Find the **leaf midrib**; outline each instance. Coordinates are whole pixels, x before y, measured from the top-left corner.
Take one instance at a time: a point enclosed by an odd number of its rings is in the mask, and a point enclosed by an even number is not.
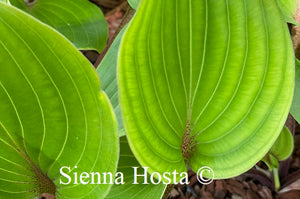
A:
[[[29,169],[11,161],[9,161],[9,162],[26,170],[33,174],[33,176],[29,176],[9,171],[8,172],[17,174],[18,176],[22,176],[30,179],[30,178],[34,180],[32,181],[14,181],[7,179],[0,179],[10,182],[18,183],[22,183],[35,184],[36,186],[31,190],[24,191],[24,193],[33,193],[37,196],[43,193],[44,192],[49,193],[55,195],[56,191],[56,187],[52,180],[47,176],[46,176],[40,168],[35,165],[35,164],[30,158],[26,152],[24,152],[11,136],[1,121],[0,124],[3,129],[9,138],[12,142],[13,146],[6,142],[1,139],[0,140],[15,151],[27,162],[31,169]],[[46,187],[46,190],[43,188]]]

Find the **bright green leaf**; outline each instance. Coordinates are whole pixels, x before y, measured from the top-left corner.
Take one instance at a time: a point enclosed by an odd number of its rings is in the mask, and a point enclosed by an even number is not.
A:
[[[164,192],[166,185],[158,184],[160,185],[147,184],[149,185],[142,185],[144,179],[138,178],[139,185],[133,184],[133,177],[134,172],[133,167],[141,167],[137,161],[134,157],[129,146],[127,141],[126,136],[121,136],[125,134],[122,120],[121,115],[118,98],[118,90],[116,77],[117,71],[117,61],[119,46],[124,33],[126,30],[127,26],[125,26],[118,35],[115,39],[109,50],[101,62],[97,70],[99,76],[102,81],[102,88],[107,94],[114,108],[114,110],[118,120],[119,130],[120,142],[120,156],[118,168],[118,172],[122,172],[124,175],[124,180],[125,184],[121,185],[114,185],[105,199],[112,199],[126,198],[135,199],[133,198],[141,199],[139,198],[148,199],[160,199]],[[139,174],[144,172],[142,169],[138,169]],[[148,178],[148,182],[150,182],[149,177]]]
[[[273,155],[277,160],[282,161],[286,159],[292,154],[294,147],[294,141],[291,133],[287,127],[285,125],[275,143],[273,145],[269,152],[269,154]]]
[[[279,136],[275,142],[272,147],[263,159],[262,159],[269,168],[270,172],[271,170],[273,174],[274,185],[276,190],[279,190],[280,186],[279,172],[278,171],[279,165],[279,161],[282,161],[286,159],[292,154],[294,146],[294,141],[291,133],[288,128],[284,126]]]
[[[300,63],[298,59],[296,59],[295,74],[295,91],[293,101],[290,112],[291,112],[296,121],[297,120],[299,124],[300,122]]]
[[[118,93],[117,78],[116,80],[117,72],[117,62],[119,46],[124,33],[127,27],[127,24],[120,32],[113,42],[105,56],[98,67],[97,68],[97,72],[102,82],[102,88],[108,96],[111,102],[114,109],[114,111],[117,117],[118,123],[119,135],[121,136],[125,134],[125,132],[121,115],[121,112],[119,104]]]
[[[0,109],[0,198],[34,198],[45,192],[55,194],[59,198],[102,198],[108,191],[110,185],[74,185],[73,171],[79,173],[84,172],[115,172],[117,166],[118,152],[118,141],[116,120],[108,99],[104,93],[100,91],[99,80],[95,71],[91,65],[71,43],[55,31],[32,17],[6,4],[0,3]],[[68,185],[60,185],[60,178],[64,183],[69,180],[59,174],[62,166],[70,167],[72,182]],[[67,168],[63,171],[68,173]]]
[[[138,7],[141,0],[128,0],[128,2],[133,9],[137,10]]]
[[[278,4],[287,22],[298,23],[294,20],[294,16],[296,12],[297,4],[297,0],[277,0],[278,2]]]
[[[196,171],[203,166],[209,166],[214,170],[216,179],[227,178],[241,174],[256,164],[268,151],[279,135],[288,114],[293,94],[294,84],[294,57],[288,29],[275,0],[237,0],[215,1],[168,0],[158,1],[143,0],[121,43],[119,58],[118,77],[121,110],[130,146],[141,165],[149,167],[151,172],[187,171],[187,165]]]
[[[279,165],[279,161],[271,154],[268,153],[265,157],[262,158],[262,160],[268,167],[270,171],[272,171],[277,168],[278,170]]]
[[[85,49],[93,49],[101,52],[104,48],[106,44],[108,35],[108,26],[106,20],[103,15],[101,11],[97,6],[86,0],[78,0],[74,1],[66,0],[35,0],[30,3],[24,3],[31,1],[17,0],[10,0],[11,4],[27,12],[40,20],[45,23],[51,26],[57,30],[65,36],[78,48],[82,50]]]
[[[266,155],[262,160],[267,164],[270,170],[273,170],[273,168],[278,168],[279,166],[279,161],[282,161],[286,159],[292,154],[294,147],[294,141],[291,133],[287,127],[285,125],[279,136],[269,151]]]
[[[120,158],[118,168],[118,172],[122,172],[124,175],[124,183],[126,184],[120,185],[114,185],[105,199],[118,199],[122,198],[129,199],[161,199],[165,189],[167,185],[161,184],[155,185],[150,183],[150,179],[148,174],[147,182],[150,184],[144,184],[144,177],[137,177],[138,184],[133,184],[134,180],[134,171],[133,167],[139,167],[138,174],[144,174],[144,170],[142,169],[132,153],[127,141],[126,136],[122,136],[120,139]]]

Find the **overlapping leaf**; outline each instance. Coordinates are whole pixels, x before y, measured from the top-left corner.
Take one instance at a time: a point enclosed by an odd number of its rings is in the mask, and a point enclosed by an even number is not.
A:
[[[293,102],[291,108],[291,113],[295,119],[296,119],[299,124],[300,122],[300,63],[298,59],[296,59],[295,74],[295,91],[293,99]]]
[[[100,89],[99,80],[93,68],[90,64],[72,44],[51,28],[39,22],[32,17],[10,6],[0,3],[0,114],[0,198],[33,198],[38,196],[42,193],[56,194],[57,198],[103,198],[111,185],[101,184],[74,185],[75,179],[73,172],[79,173],[84,172],[115,172],[118,158],[118,141],[116,121],[112,109],[106,96]],[[63,170],[70,175],[71,181],[69,185],[60,185],[60,179],[65,183],[69,181],[59,173],[62,166],[70,167],[70,174],[67,169]]]
[[[297,23],[294,19],[294,14],[295,16],[298,0],[277,0],[278,2],[278,4],[284,16],[286,21],[290,23],[294,23],[298,24]]]
[[[45,23],[51,26],[57,30],[69,39],[77,48],[82,49],[94,49],[100,52],[103,50],[106,44],[108,35],[108,28],[107,23],[100,9],[96,6],[90,2],[86,0],[77,0],[73,1],[67,0],[32,0],[10,0],[11,4],[27,12],[40,20]]]
[[[119,103],[118,94],[117,77],[116,79],[117,73],[117,61],[119,46],[124,33],[127,27],[126,25],[120,32],[109,49],[107,53],[97,68],[97,72],[99,76],[102,81],[102,88],[107,94],[111,102],[118,121],[118,127],[119,135],[121,136],[125,134],[125,131],[123,125]]]
[[[126,132],[133,152],[142,166],[148,166],[151,170],[160,172],[185,171],[187,163],[194,171],[203,166],[209,166],[214,170],[216,178],[227,178],[238,175],[250,168],[266,154],[278,136],[283,126],[289,110],[293,93],[294,79],[294,60],[292,47],[287,27],[275,0],[235,0],[217,1],[167,0],[157,1],[143,0],[130,26],[124,36],[119,57],[118,80],[120,91],[120,103]]]
[[[284,126],[279,136],[271,148],[269,152],[269,154],[273,155],[278,161],[282,161],[286,159],[292,154],[294,147],[294,142],[292,134],[286,126]]]
[[[120,43],[127,26],[125,26],[115,39],[109,50],[103,59],[97,70],[99,76],[102,81],[102,88],[107,94],[111,102],[118,120],[119,133],[120,139],[120,155],[119,159],[118,172],[122,172],[124,175],[124,184],[120,185],[114,185],[106,197],[107,199],[120,198],[138,198],[160,199],[164,192],[166,185],[161,184],[157,185],[151,184],[148,176],[148,180],[149,184],[143,184],[144,181],[142,177],[138,177],[138,184],[133,184],[134,176],[134,172],[133,167],[141,167],[130,150],[127,140],[126,136],[124,136],[125,132],[122,119],[119,105],[118,94],[118,89],[116,75],[117,77],[117,57]],[[145,172],[139,168],[138,170],[139,174]]]
[[[114,185],[105,199],[118,199],[122,198],[139,199],[143,198],[144,199],[161,199],[162,196],[167,185],[161,184],[155,185],[151,183],[149,176],[146,178],[148,184],[143,184],[145,181],[144,177],[138,176],[134,176],[134,171],[133,167],[138,167],[137,175],[144,174],[144,169],[140,167],[139,163],[137,161],[132,153],[130,148],[128,144],[126,136],[122,136],[120,139],[120,156],[118,168],[118,172],[122,172],[124,175],[124,184],[120,185]],[[133,184],[136,178],[138,184]]]
[[[137,10],[138,6],[139,6],[140,0],[128,0],[128,2],[133,9]]]

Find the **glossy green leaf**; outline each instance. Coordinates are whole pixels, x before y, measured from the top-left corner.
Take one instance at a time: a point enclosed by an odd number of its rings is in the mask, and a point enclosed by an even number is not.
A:
[[[195,171],[204,165],[212,168],[217,179],[233,177],[247,171],[267,153],[279,135],[288,114],[293,94],[294,80],[294,55],[287,27],[275,0],[235,0],[217,1],[167,0],[157,1],[143,0],[122,41],[119,55],[118,78],[121,110],[128,139],[134,154],[142,166],[150,167],[151,172],[187,171],[187,164]]]
[[[290,112],[298,123],[300,123],[300,63],[298,59],[296,59],[295,74],[295,91],[293,101]]]
[[[72,172],[77,172],[79,177],[81,172],[115,172],[118,158],[118,141],[116,120],[108,99],[104,93],[100,91],[99,79],[93,67],[71,43],[51,28],[41,23],[32,17],[11,6],[0,3],[0,114],[0,198],[32,198],[37,197],[42,193],[56,194],[57,198],[102,198],[108,191],[111,185],[107,184],[89,184],[85,185],[75,184],[75,178]],[[70,168],[70,174],[66,168],[64,172],[70,175],[71,181],[69,185],[60,184],[60,180],[65,183],[69,180],[60,174],[60,169],[65,166]]]
[[[147,180],[148,184],[144,184],[144,177],[137,177],[137,184],[133,184],[134,182],[134,171],[133,167],[139,167],[138,172],[139,175],[144,174],[144,171],[139,164],[132,153],[130,148],[128,144],[126,136],[122,136],[120,139],[120,156],[118,168],[118,172],[122,172],[124,175],[124,184],[120,185],[114,185],[105,199],[118,199],[122,198],[129,199],[161,199],[165,189],[167,185],[161,184],[155,185],[150,183],[149,174]]]
[[[292,153],[294,148],[294,140],[292,135],[288,128],[284,126],[279,136],[273,145],[270,150],[263,159],[262,159],[268,167],[271,172],[272,170],[273,176],[274,186],[276,190],[279,190],[280,186],[279,171],[278,172],[279,165],[279,161],[282,161],[286,159],[291,156]]]
[[[31,1],[27,0],[10,0],[11,4],[19,8],[37,18],[43,22],[51,26],[57,30],[70,40],[76,47],[82,50],[87,49],[93,49],[101,52],[104,48],[107,42],[108,32],[108,26],[106,20],[103,15],[101,11],[97,6],[86,0],[78,0],[74,1],[66,0],[35,0]]]
[[[286,159],[292,154],[294,147],[294,142],[292,134],[286,126],[284,126],[279,136],[269,151],[266,155],[262,160],[267,164],[270,170],[272,170],[279,167],[279,161],[282,161]]]
[[[285,125],[275,143],[273,145],[269,152],[269,154],[273,155],[277,160],[282,161],[286,159],[292,154],[294,147],[294,141],[291,133],[287,127]]]
[[[297,4],[297,0],[277,0],[278,2],[278,4],[287,22],[294,23],[296,22],[297,23],[294,19],[294,16],[296,12]]]
[[[139,6],[140,0],[128,0],[128,2],[133,9],[137,10],[138,6]]]
[[[282,161],[288,158],[293,153],[294,145],[294,140],[292,134],[286,126],[285,125],[281,133],[274,144],[273,145],[269,152],[270,153],[280,161]]]
[[[116,76],[117,74],[117,62],[119,46],[124,33],[126,30],[127,24],[120,32],[116,38],[98,67],[97,71],[102,83],[102,88],[107,94],[114,108],[114,110],[118,120],[120,141],[120,156],[118,168],[118,172],[122,172],[124,175],[124,184],[120,185],[114,185],[105,199],[117,199],[121,198],[140,199],[140,198],[147,199],[160,199],[164,192],[166,185],[160,184],[159,185],[147,184],[148,185],[142,184],[144,179],[138,178],[139,184],[132,184],[134,179],[133,176],[134,172],[133,167],[141,167],[137,161],[132,153],[127,141],[126,136],[121,136],[125,134],[119,105],[118,94],[118,89]],[[144,172],[139,168],[139,174]],[[148,182],[150,182],[149,177],[148,178]]]
[[[98,67],[97,68],[97,72],[102,82],[102,88],[108,96],[111,102],[118,121],[118,127],[119,135],[121,136],[125,134],[125,132],[122,119],[118,96],[118,89],[116,75],[117,77],[117,64],[118,52],[121,40],[125,31],[126,31],[127,25],[120,31],[120,32],[113,42],[105,56]]]

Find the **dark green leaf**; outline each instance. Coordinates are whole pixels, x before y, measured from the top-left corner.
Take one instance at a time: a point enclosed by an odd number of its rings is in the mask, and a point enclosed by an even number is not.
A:
[[[300,123],[300,63],[298,59],[296,59],[296,63],[295,70],[296,70],[295,75],[295,91],[293,101],[290,112],[298,123]]]
[[[33,0],[32,2],[28,0],[10,0],[11,4],[19,8],[37,18],[43,22],[51,26],[57,30],[65,36],[78,48],[82,50],[87,49],[93,49],[101,52],[104,48],[106,44],[108,35],[108,26],[106,20],[103,15],[101,11],[97,6],[86,0],[78,0],[74,1],[66,0]]]

